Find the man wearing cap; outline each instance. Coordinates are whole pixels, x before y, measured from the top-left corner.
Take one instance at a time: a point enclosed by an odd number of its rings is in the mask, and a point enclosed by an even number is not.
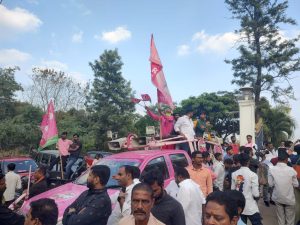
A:
[[[289,156],[285,150],[278,150],[278,161],[277,165],[271,168],[269,173],[268,180],[270,187],[274,187],[272,199],[276,204],[276,212],[279,225],[294,225],[295,221],[295,200],[294,187],[298,187],[299,185],[297,178],[297,174],[295,170],[287,165]]]
[[[174,126],[174,130],[181,135],[187,140],[190,141],[194,140],[195,134],[194,129],[194,125],[192,120],[193,112],[192,108],[191,107],[186,110],[186,114],[178,119],[175,124]],[[180,149],[187,151],[190,155],[191,153],[191,149],[190,151],[189,143],[185,142],[185,143],[180,144]]]

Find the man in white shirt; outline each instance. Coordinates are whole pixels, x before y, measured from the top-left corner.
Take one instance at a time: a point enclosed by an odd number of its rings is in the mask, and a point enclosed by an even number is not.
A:
[[[233,173],[232,174],[232,180],[231,189],[239,191],[243,193],[246,200],[245,208],[241,215],[241,218],[246,225],[248,217],[253,225],[262,225],[261,218],[256,200],[260,199],[259,198],[259,191],[258,176],[253,172],[249,168],[250,160],[250,156],[244,152],[239,155],[239,159],[241,166],[241,168]]]
[[[114,177],[118,182],[122,189],[119,193],[115,207],[112,212],[108,220],[107,225],[114,225],[118,224],[121,219],[126,216],[131,214],[131,196],[133,187],[140,182],[136,179],[136,168],[134,168],[134,166],[127,165],[125,165],[120,167],[118,172]],[[113,197],[110,198],[113,199]],[[114,202],[111,203],[114,204]]]
[[[177,199],[181,204],[183,208],[185,216],[185,221],[187,225],[202,225],[202,205],[205,204],[205,198],[199,186],[195,182],[191,180],[188,172],[185,168],[179,167],[176,168],[175,177],[176,182],[179,186],[179,190],[177,195]]]
[[[214,154],[215,160],[213,166],[213,172],[215,173],[216,177],[215,182],[214,180],[214,185],[218,190],[223,191],[223,187],[225,175],[225,169],[224,165],[222,161],[222,154],[220,153],[216,153]]]
[[[278,161],[277,165],[271,168],[269,173],[268,180],[270,186],[274,188],[272,196],[273,201],[276,203],[276,210],[278,222],[279,225],[295,225],[295,200],[294,187],[298,187],[299,185],[297,178],[297,174],[295,170],[287,165],[289,156],[287,152],[283,150],[278,152]]]
[[[186,114],[178,119],[175,124],[174,127],[175,132],[176,132],[183,136],[186,140],[191,141],[193,141],[195,136],[194,125],[192,119],[191,119],[193,115],[193,111],[190,107],[186,112]],[[181,143],[180,145],[180,149],[187,151],[190,155],[191,154],[191,150],[189,144],[190,143]]]
[[[15,173],[14,171],[16,166],[14,163],[9,163],[7,166],[8,171],[5,176],[6,184],[6,189],[4,193],[4,197],[6,206],[9,206],[15,200],[15,196],[16,190],[21,189],[21,180],[20,175]]]

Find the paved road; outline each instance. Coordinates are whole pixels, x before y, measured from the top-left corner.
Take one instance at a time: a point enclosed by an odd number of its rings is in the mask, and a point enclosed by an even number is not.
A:
[[[265,206],[263,201],[261,200],[260,200],[258,205],[260,210],[261,215],[263,218],[262,222],[263,224],[264,225],[278,225],[277,220],[276,214],[276,210],[275,206],[270,204],[270,207],[267,207]]]

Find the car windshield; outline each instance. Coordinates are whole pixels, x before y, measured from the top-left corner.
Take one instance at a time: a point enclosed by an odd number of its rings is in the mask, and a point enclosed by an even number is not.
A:
[[[36,171],[37,167],[37,165],[34,160],[27,159],[27,160],[10,161],[5,161],[4,164],[5,172],[7,172],[7,165],[11,163],[14,163],[16,166],[15,170],[14,170],[16,173],[29,172],[30,166],[31,164],[31,170],[32,172]]]
[[[139,160],[129,159],[103,159],[96,165],[107,165],[110,169],[110,177],[108,182],[106,186],[109,187],[111,187],[118,186],[118,182],[111,177],[116,174],[117,174],[119,167],[123,166],[124,165],[139,166],[141,162]],[[87,183],[87,178],[89,173],[88,170],[87,171],[75,180],[75,184],[84,185],[88,184]]]

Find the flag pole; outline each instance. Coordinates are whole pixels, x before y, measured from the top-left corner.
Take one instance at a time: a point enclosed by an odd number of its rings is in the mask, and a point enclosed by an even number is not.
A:
[[[27,191],[27,196],[29,196],[29,192],[31,179],[32,170],[32,166],[30,165],[28,178]]]

